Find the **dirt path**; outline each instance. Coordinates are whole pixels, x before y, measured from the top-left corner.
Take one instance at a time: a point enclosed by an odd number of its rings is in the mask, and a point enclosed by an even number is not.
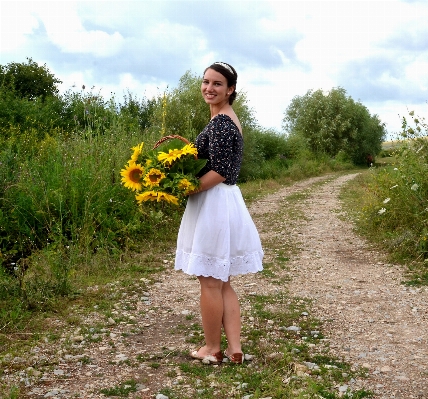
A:
[[[370,377],[362,384],[377,393],[379,398],[428,398],[428,288],[417,289],[404,286],[402,268],[384,263],[382,255],[369,249],[367,243],[354,234],[350,223],[341,220],[336,212],[339,208],[338,193],[342,184],[354,176],[348,175],[325,184],[311,194],[301,207],[309,221],[292,232],[300,244],[301,252],[298,258],[292,260],[294,271],[291,285],[295,295],[314,298],[314,309],[318,317],[326,321],[324,325],[326,335],[330,338],[332,352],[355,365],[367,367]]]
[[[351,224],[340,218],[338,194],[343,184],[357,175],[351,174],[339,177],[327,176],[309,179],[285,188],[252,204],[250,211],[253,215],[263,241],[275,241],[276,248],[268,247],[265,261],[274,262],[276,250],[296,241],[300,251],[286,264],[291,268],[282,272],[290,278],[287,289],[294,296],[312,298],[314,316],[324,321],[324,334],[329,340],[332,353],[357,367],[362,366],[369,370],[369,378],[352,381],[354,389],[365,387],[375,392],[377,398],[428,398],[428,289],[407,288],[401,284],[402,273],[399,267],[383,263],[382,255],[369,249],[367,244],[353,233]],[[99,390],[133,378],[146,381],[138,387],[138,398],[153,398],[158,389],[182,378],[179,369],[174,377],[163,374],[156,369],[157,354],[176,356],[189,350],[188,335],[180,334],[180,325],[200,322],[198,308],[199,286],[195,279],[174,271],[171,266],[155,284],[148,286],[141,280],[118,301],[112,316],[122,321],[108,325],[98,308],[85,317],[83,325],[95,326],[87,329],[68,329],[55,344],[40,345],[30,350],[26,359],[10,359],[11,365],[28,361],[35,365],[44,360],[57,365],[52,369],[41,373],[36,368],[14,373],[12,369],[6,371],[3,382],[21,381],[27,385],[26,396],[34,398],[69,398],[73,397],[100,398]],[[249,275],[234,279],[238,294],[242,298],[252,292],[263,294],[274,293],[279,287],[258,275]],[[309,193],[297,206],[305,218],[291,223],[274,217],[279,210],[287,205],[287,196],[305,191]],[[173,254],[167,254],[163,262],[172,266]],[[120,283],[111,285],[110,292],[118,294]],[[242,300],[243,314],[250,306]]]

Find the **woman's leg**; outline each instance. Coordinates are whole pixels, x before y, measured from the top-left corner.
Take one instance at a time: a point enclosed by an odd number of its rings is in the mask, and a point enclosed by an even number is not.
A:
[[[223,305],[222,288],[225,283],[221,280],[210,277],[206,277],[198,276],[201,288],[200,305],[201,310],[202,324],[204,332],[206,345],[198,351],[198,355],[203,357],[220,351],[221,335],[221,331],[223,315]]]
[[[240,307],[237,295],[231,285],[230,286],[230,279],[227,283],[223,283],[222,293],[223,301],[223,325],[228,343],[227,353],[230,355],[242,352],[241,345],[241,330]]]

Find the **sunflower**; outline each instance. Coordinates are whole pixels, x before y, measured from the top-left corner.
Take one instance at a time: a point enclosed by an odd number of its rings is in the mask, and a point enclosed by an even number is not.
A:
[[[158,169],[152,167],[144,177],[145,185],[150,187],[159,186],[160,181],[166,177],[166,176],[163,172]]]
[[[184,154],[182,149],[174,149],[169,151],[168,153],[163,152],[159,152],[158,159],[160,161],[164,163],[165,164],[169,164],[170,167],[174,161],[181,158],[180,157]]]
[[[147,191],[139,194],[135,197],[137,201],[141,204],[144,202],[149,201],[154,201],[158,202],[165,201],[173,204],[178,205],[178,198],[174,196],[161,191],[157,192],[152,190],[153,191]]]
[[[141,144],[131,148],[133,151],[133,153],[131,157],[131,161],[133,162],[137,162],[138,158],[141,154],[143,149],[143,146],[144,142],[141,143]]]
[[[120,173],[122,177],[122,182],[125,187],[134,190],[141,190],[142,186],[140,181],[141,177],[144,173],[144,169],[141,165],[136,163],[132,161],[129,161],[127,166],[123,169],[122,169]]]
[[[195,190],[196,188],[196,186],[186,178],[184,178],[179,181],[177,186],[179,190],[184,191],[185,195],[186,194]]]
[[[188,154],[196,156],[198,152],[197,153],[197,148],[192,143],[188,143],[190,144],[185,145],[182,150],[183,154],[184,155],[188,155]]]
[[[144,192],[139,194],[135,196],[136,200],[141,204],[142,202],[151,201],[158,201],[158,193],[155,191],[146,191]]]
[[[163,200],[164,200],[175,205],[178,205],[178,199],[176,196],[168,194],[164,192],[158,192],[158,201]]]

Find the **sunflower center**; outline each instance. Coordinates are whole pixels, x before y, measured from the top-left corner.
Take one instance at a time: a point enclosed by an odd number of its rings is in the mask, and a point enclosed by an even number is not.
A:
[[[137,169],[133,169],[135,170],[130,171],[129,176],[130,180],[135,183],[138,183],[140,181],[141,173],[142,175],[141,170]]]
[[[148,176],[150,181],[153,182],[157,182],[161,178],[161,174],[157,174],[153,173],[155,174],[151,174]]]

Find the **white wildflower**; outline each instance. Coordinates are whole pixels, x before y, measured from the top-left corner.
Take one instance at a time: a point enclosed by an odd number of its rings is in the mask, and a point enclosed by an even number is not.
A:
[[[383,202],[385,204],[389,202],[390,200],[390,198],[386,198]]]
[[[416,191],[418,188],[419,187],[418,184],[414,183],[416,184],[414,184],[411,186],[411,190]]]
[[[395,186],[390,187],[390,189],[393,189],[399,186],[397,185],[393,185]]]
[[[398,171],[398,168],[394,168],[395,171]]]
[[[381,208],[378,212],[379,215],[380,213],[380,215],[386,212],[386,209],[385,208]]]

